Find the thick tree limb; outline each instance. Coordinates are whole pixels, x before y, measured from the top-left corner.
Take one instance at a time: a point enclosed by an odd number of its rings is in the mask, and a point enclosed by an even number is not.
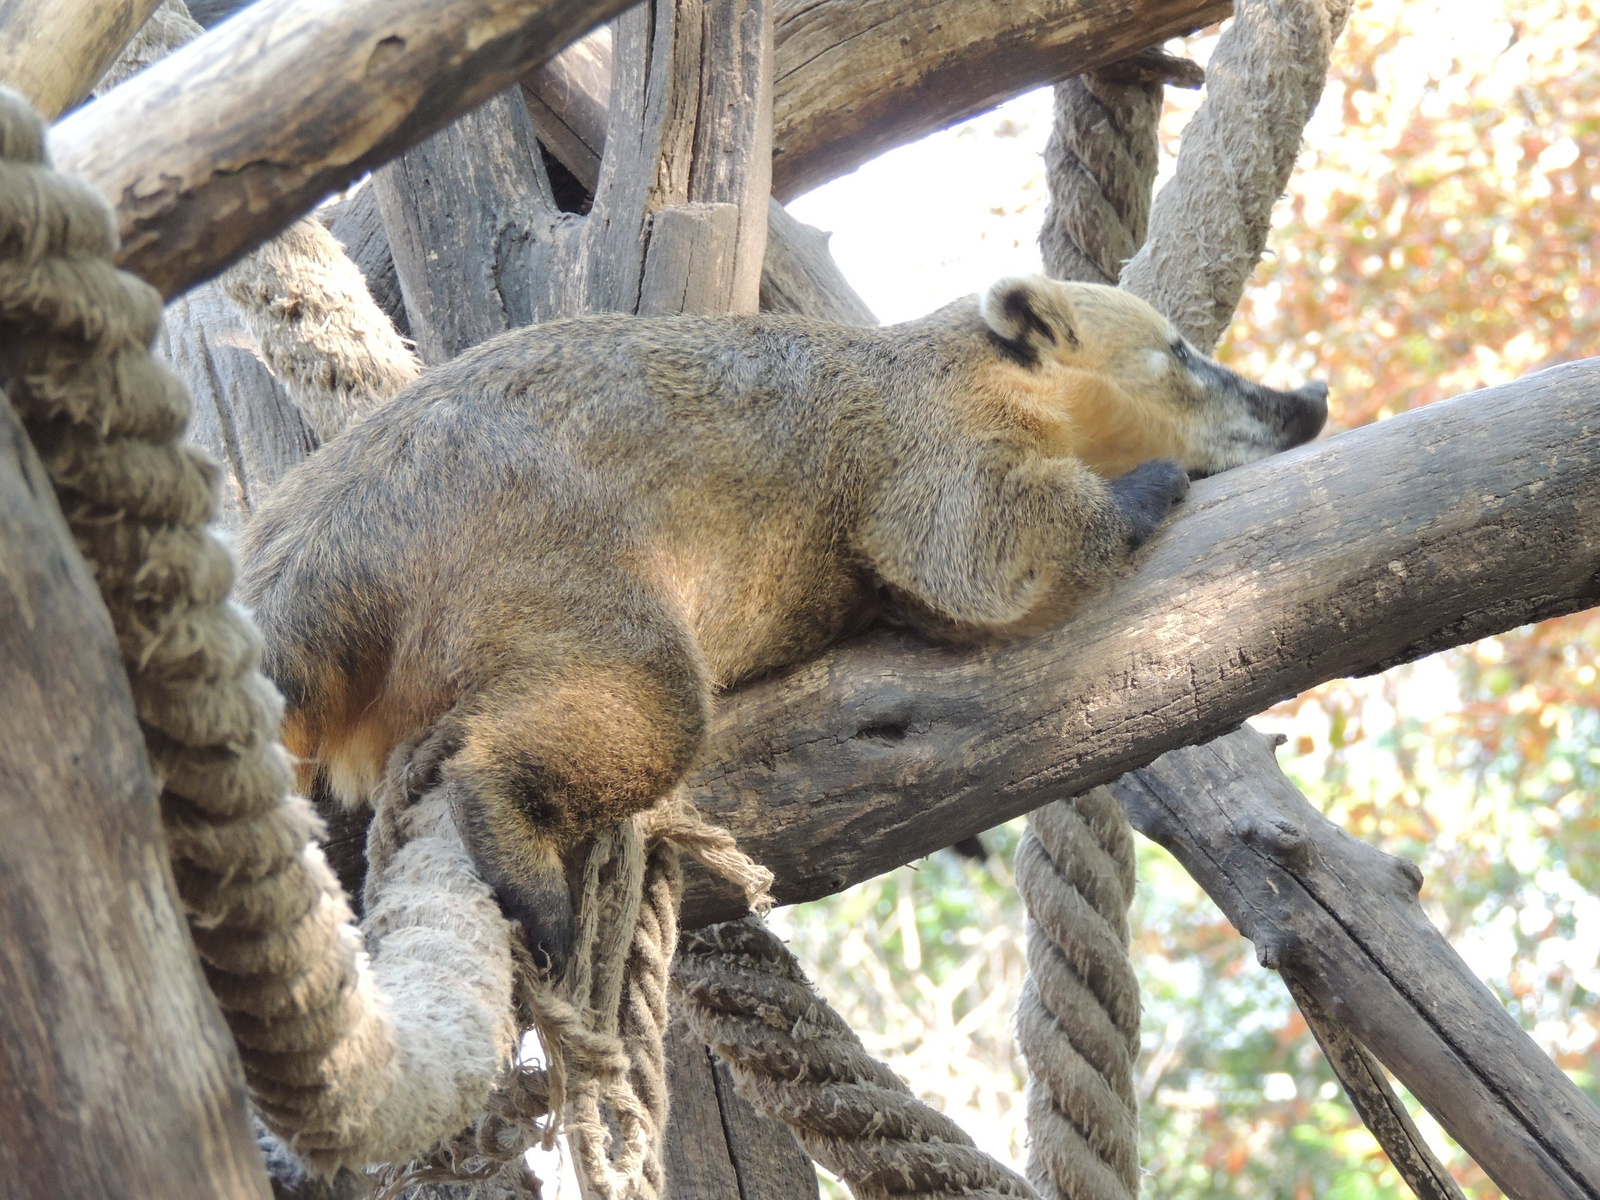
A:
[[[1202,481],[1125,580],[1051,634],[1007,646],[961,650],[930,647],[904,634],[870,637],[725,699],[698,780],[697,802],[777,874],[776,895],[788,902],[826,895],[1045,803],[1105,783],[1181,745],[1214,736],[1278,701],[1333,677],[1370,672],[1534,620],[1582,609],[1600,600],[1600,360],[1592,359],[1442,403]],[[685,908],[685,927],[734,915],[740,905],[696,880]]]
[[[774,194],[785,200],[855,168],[884,151],[981,112],[1021,92],[1121,59],[1130,53],[1226,18],[1232,5],[1201,0],[1137,0],[1129,4],[1107,5],[1091,0],[1051,0],[1019,6],[948,0],[905,0],[892,4],[861,4],[851,0],[790,0],[780,9],[774,91]]]
[[[22,93],[46,119],[53,119],[86,98],[94,85],[159,4],[161,0],[0,0],[0,82]]]
[[[170,297],[209,277],[336,191],[502,90],[589,28],[619,11],[627,0],[359,0],[331,7],[318,0],[263,0],[61,122],[51,134],[57,166],[88,179],[118,205],[123,245],[120,265],[143,276]],[[305,81],[306,87],[284,88],[284,79]]]
[[[108,615],[54,500],[53,488],[8,402],[0,395],[0,694],[6,698],[0,750],[0,1047],[0,1194],[11,1200],[56,1200],[60,1197],[144,1196],[186,1200],[265,1200],[269,1190],[250,1128],[242,1069],[196,960],[167,861],[157,797],[127,678]]]
[[[1297,995],[1303,991],[1360,1039],[1428,1108],[1503,1189],[1520,1200],[1565,1200],[1600,1197],[1600,1112],[1525,1034],[1501,1004],[1456,955],[1416,902],[1423,877],[1414,865],[1368,846],[1323,818],[1276,768],[1268,740],[1247,728],[1212,743],[1165,755],[1156,765],[1124,778],[1112,787],[1138,829],[1168,848],[1203,885],[1239,930],[1254,941],[1262,964],[1281,970]]]
[[[1129,53],[1225,19],[1233,9],[1229,0],[1144,0],[1112,6],[1089,0],[1045,0],[1025,6],[973,3],[969,0],[903,0],[865,4],[855,0],[780,0],[775,4],[773,192],[787,199],[851,170],[884,151],[974,115],[1027,90],[1121,59]],[[529,74],[530,110],[542,105],[570,125],[576,143],[593,147],[592,106],[581,103],[581,93],[595,94],[593,75],[571,62]],[[246,6],[246,0],[199,0],[190,9],[207,26]],[[546,141],[562,160],[578,146]]]

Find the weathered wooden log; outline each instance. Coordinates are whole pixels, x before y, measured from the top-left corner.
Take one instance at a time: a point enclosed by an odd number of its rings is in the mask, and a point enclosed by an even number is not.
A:
[[[1226,18],[1232,3],[1210,0],[1139,0],[1130,4],[1107,5],[1093,0],[1044,0],[1024,6],[945,0],[903,0],[890,4],[861,4],[851,0],[791,0],[780,13],[774,92],[774,195],[786,200],[853,169],[886,150],[983,111],[1019,93],[1115,61],[1135,51]]]
[[[1109,781],[1177,747],[1215,736],[1276,702],[1333,677],[1369,672],[1600,601],[1600,362],[1593,358],[1442,403],[1199,482],[1178,514],[1142,553],[1130,574],[1052,633],[1010,645],[960,649],[932,647],[907,634],[877,633],[724,699],[697,780],[697,802],[777,874],[776,895],[788,902],[826,895],[1055,799]],[[736,915],[742,906],[695,876],[684,912],[685,927]]]
[[[1023,92],[1125,57],[1129,53],[1222,20],[1231,13],[1231,0],[1144,0],[1111,6],[1091,0],[1043,0],[1024,6],[956,0],[887,0],[865,5],[856,0],[777,0],[774,13],[774,193],[785,200],[851,170],[888,149],[977,114]],[[545,107],[569,124],[577,140],[590,145],[583,122],[593,109],[576,103],[582,93],[595,96],[594,76],[572,60],[551,71],[531,73],[525,82],[534,96],[530,109]],[[193,6],[197,18],[208,24],[244,6],[244,0],[208,0]],[[565,162],[567,149],[559,140],[545,142]]]
[[[1282,972],[1283,979],[1319,1045],[1353,1105],[1417,1200],[1465,1200],[1463,1193],[1447,1169],[1439,1162],[1389,1083],[1381,1064],[1350,1030],[1333,1016],[1321,999],[1292,972]],[[1227,803],[1247,807],[1238,798],[1251,796],[1268,769],[1277,770],[1275,760],[1254,762],[1246,774],[1226,781]],[[1188,748],[1166,754],[1149,767],[1123,777],[1112,789],[1148,787],[1147,775],[1170,768],[1188,752]],[[1196,799],[1186,791],[1183,802],[1185,813]],[[1378,964],[1368,961],[1365,970],[1379,972]],[[1217,741],[1247,733],[1244,729]]]
[[[264,1200],[270,1194],[249,1122],[242,1069],[196,960],[168,864],[153,778],[117,643],[99,593],[55,503],[53,490],[9,404],[0,396],[0,558],[7,586],[0,588],[0,694],[6,701],[0,750],[0,1041],[0,1194],[11,1200],[57,1200],[61,1197],[144,1196],[186,1200]]]
[[[619,11],[627,0],[357,0],[331,8],[318,0],[262,0],[56,125],[51,137],[56,164],[98,186],[118,207],[123,245],[120,262],[171,297],[213,275],[336,191],[504,89],[589,28]],[[283,88],[285,78],[305,81],[303,87]]]
[[[0,0],[0,83],[21,92],[47,120],[55,118],[87,97],[94,85],[159,4],[161,0]]]
[[[509,91],[376,174],[374,179],[412,329],[425,358],[435,362],[504,329],[576,313],[599,311],[754,311],[766,229],[761,206],[768,194],[767,130],[753,115],[764,107],[739,93],[750,67],[669,79],[645,72],[653,54],[668,53],[664,32],[647,27],[642,13],[629,12],[614,30],[627,76],[617,82],[620,136],[613,136],[588,217],[561,212],[553,197],[521,93]],[[748,56],[756,31],[693,14],[695,52],[737,68]],[[737,161],[749,164],[743,172],[726,169]],[[742,114],[741,122],[728,126],[728,113]]]
[[[207,283],[176,300],[167,307],[159,350],[187,382],[193,403],[188,439],[210,451],[226,469],[219,520],[228,528],[237,529],[256,508],[279,477],[318,446],[318,440],[286,392],[261,361],[232,304],[214,283]]]
[[[667,1037],[669,1090],[672,1100],[665,1149],[668,1200],[815,1200],[819,1193],[815,1167],[788,1127],[757,1112],[736,1090],[730,1069],[691,1030],[673,1002],[674,1017]]]
[[[554,237],[556,221],[538,151],[519,90],[511,88],[376,172],[370,183],[384,225],[411,335],[425,364],[438,364],[502,331],[531,323],[542,285],[528,272],[532,239]]]
[[[597,186],[609,121],[609,101],[612,64],[612,40],[609,30],[599,30],[569,47],[541,69],[523,88],[527,111],[540,141],[590,194]],[[761,272],[759,305],[762,311],[790,312],[853,324],[877,324],[875,316],[845,279],[827,251],[828,235],[793,218],[776,199],[768,198],[766,250]]]
[[[332,193],[483,102],[624,5],[626,0],[361,0],[331,12],[315,0],[259,0],[181,51],[61,122],[52,137],[57,164],[91,180],[118,206],[124,246],[121,263],[173,296],[213,275]],[[879,153],[1037,84],[1072,74],[1227,14],[1217,0],[1155,0],[1110,8],[1084,0],[1053,0],[1020,13],[1010,7],[945,0],[862,6],[839,0],[806,5],[793,0],[775,67],[774,192],[782,197],[798,193]],[[277,86],[283,77],[317,81],[309,91]]]
[[[1475,977],[1424,914],[1417,898],[1423,879],[1415,865],[1373,849],[1326,820],[1276,768],[1269,740],[1246,728],[1214,742],[1172,753],[1112,786],[1138,829],[1169,849],[1219,904],[1238,930],[1254,940],[1263,965],[1280,970],[1296,991],[1307,991],[1396,1075],[1509,1195],[1521,1200],[1561,1200],[1600,1196],[1600,1112],[1526,1035],[1494,995]]]

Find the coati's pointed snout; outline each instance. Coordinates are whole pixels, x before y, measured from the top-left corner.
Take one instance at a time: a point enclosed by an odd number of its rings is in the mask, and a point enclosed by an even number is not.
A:
[[[1285,428],[1285,448],[1301,445],[1312,440],[1319,435],[1327,422],[1329,389],[1326,383],[1320,380],[1309,382],[1291,392],[1282,393],[1288,418]]]

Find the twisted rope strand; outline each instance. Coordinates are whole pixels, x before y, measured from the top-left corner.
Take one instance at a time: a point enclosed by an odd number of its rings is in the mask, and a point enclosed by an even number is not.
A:
[[[1080,1200],[1131,1200],[1138,1195],[1138,1106],[1131,1073],[1139,1048],[1140,996],[1130,957],[1127,912],[1134,893],[1134,852],[1126,816],[1102,787],[1069,801],[1058,801],[1031,814],[1016,857],[1015,876],[1029,916],[1027,955],[1030,974],[1018,1003],[1016,1033],[1030,1072],[1026,1095],[1030,1140],[1029,1179],[1042,1194]]]
[[[1226,327],[1265,245],[1273,205],[1285,189],[1307,123],[1325,86],[1332,45],[1346,21],[1350,0],[1238,0],[1232,22],[1219,39],[1208,65],[1206,97],[1185,130],[1174,176],[1153,201],[1150,238],[1121,272],[1121,285],[1162,310],[1201,351],[1210,351]]]
[[[942,1198],[958,1196],[1033,1200],[1034,1192],[1026,1182],[977,1149],[956,1123],[917,1099],[893,1071],[867,1053],[854,1033],[812,988],[795,959],[756,918],[691,932],[684,937],[671,977],[693,1030],[730,1065],[740,1092],[763,1114],[786,1122],[813,1158],[846,1181],[859,1200],[886,1200],[890,1197]]]
[[[372,924],[376,963],[367,964],[341,891],[312,838],[321,826],[305,801],[292,794],[289,764],[275,737],[282,701],[256,668],[260,639],[244,614],[226,600],[234,569],[228,552],[204,527],[214,514],[216,470],[203,456],[181,443],[189,402],[182,384],[148,352],[162,313],[158,293],[110,263],[116,244],[113,214],[89,187],[48,170],[42,124],[20,96],[0,94],[0,332],[6,345],[5,384],[50,474],[69,525],[103,590],[158,776],[177,880],[208,978],[237,1039],[247,1078],[265,1121],[321,1169],[409,1155],[455,1132],[481,1108],[510,1048],[507,927],[446,819],[427,819],[419,804],[417,845],[391,863],[395,900]]]

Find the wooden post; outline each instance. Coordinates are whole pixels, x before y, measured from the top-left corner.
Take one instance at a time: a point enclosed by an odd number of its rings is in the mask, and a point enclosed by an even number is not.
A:
[[[176,897],[159,820],[157,794],[117,644],[101,598],[55,504],[52,488],[9,404],[0,398],[0,672],[5,717],[0,749],[0,1149],[0,1194],[11,1200],[128,1196],[183,1200],[266,1200],[269,1193],[247,1110],[243,1075],[232,1041],[206,986]]]

